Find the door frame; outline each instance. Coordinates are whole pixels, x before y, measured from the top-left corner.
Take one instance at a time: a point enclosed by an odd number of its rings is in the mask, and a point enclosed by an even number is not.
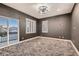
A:
[[[1,16],[0,14],[0,17],[7,18],[6,21],[7,19],[7,25],[8,23],[8,19],[17,19],[18,23],[18,42],[10,44],[9,41],[9,25],[6,26],[8,27],[7,34],[7,42],[8,44],[6,46],[18,43],[20,40],[20,32],[19,23],[19,19],[10,17],[5,16]],[[1,48],[1,47],[0,46],[0,48]]]

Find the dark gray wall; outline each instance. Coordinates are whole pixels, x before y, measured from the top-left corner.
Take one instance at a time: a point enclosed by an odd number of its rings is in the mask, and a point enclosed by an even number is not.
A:
[[[19,19],[20,25],[19,23],[20,27],[19,25],[20,29],[20,40],[22,40],[29,38],[34,37],[39,35],[52,37],[59,38],[60,36],[60,38],[64,37],[66,39],[70,39],[70,35],[71,31],[70,32],[71,19],[70,14],[63,15],[52,17],[51,17],[44,19],[37,19],[28,15],[25,14],[12,8],[8,7],[4,5],[0,4],[0,15],[3,16],[14,18],[15,18]],[[26,22],[25,18],[29,18],[33,19],[37,21],[37,33],[31,34],[26,34],[25,32]],[[41,33],[41,28],[42,30],[41,26],[42,28],[41,24],[42,26],[41,21],[44,20],[48,20],[49,24],[48,23],[49,31],[47,34]],[[23,38],[24,39],[22,39],[22,38]]]
[[[70,14],[66,14],[66,15],[57,16],[44,19],[39,20],[39,24],[38,22],[39,26],[39,31],[38,29],[39,32],[38,33],[42,36],[52,37],[56,38],[60,38],[71,39],[71,34],[70,36],[71,30],[71,18]],[[41,32],[42,30],[42,21],[44,20],[48,20],[48,33],[46,33],[46,34]]]
[[[25,18],[30,18],[37,21],[37,19],[28,15],[14,9],[6,6],[2,4],[0,4],[0,15],[3,16],[12,18],[16,18],[19,19],[19,23],[20,33],[20,40],[22,40],[33,37],[37,36],[37,33],[31,34],[26,34],[26,22]]]
[[[72,14],[72,30],[71,37],[73,42],[78,49],[79,51],[79,4],[76,4],[76,5]]]

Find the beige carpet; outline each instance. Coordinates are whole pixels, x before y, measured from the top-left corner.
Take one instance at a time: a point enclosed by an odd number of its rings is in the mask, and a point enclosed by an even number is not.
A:
[[[32,39],[34,40],[27,41],[14,45],[1,49],[0,50],[0,55],[3,56],[76,56],[77,54],[73,47],[72,46],[70,42],[63,41],[59,40],[55,40],[54,38],[50,39],[42,38],[38,38],[36,39]]]

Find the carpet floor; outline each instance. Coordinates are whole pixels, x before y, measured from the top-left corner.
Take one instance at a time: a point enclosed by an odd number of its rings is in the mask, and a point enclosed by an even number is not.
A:
[[[70,42],[66,41],[68,42],[64,41],[58,40],[55,40],[56,38],[49,39],[47,38],[48,39],[44,38],[36,38],[38,39],[34,39],[29,41],[25,41],[21,43],[10,46],[0,49],[0,56],[77,56],[78,55]]]

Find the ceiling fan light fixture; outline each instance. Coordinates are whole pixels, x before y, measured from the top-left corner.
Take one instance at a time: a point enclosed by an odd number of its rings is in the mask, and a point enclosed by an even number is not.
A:
[[[48,6],[41,5],[43,6],[39,6],[39,13],[42,14],[42,15],[47,13],[48,11]]]

